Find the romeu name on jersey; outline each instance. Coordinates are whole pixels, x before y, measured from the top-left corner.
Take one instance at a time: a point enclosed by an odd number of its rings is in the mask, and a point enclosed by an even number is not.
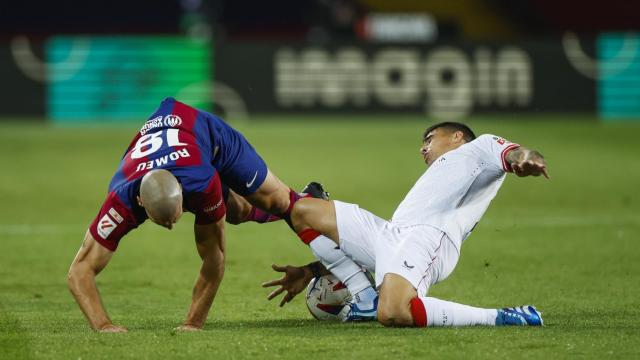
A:
[[[212,163],[212,121],[207,114],[168,97],[143,125],[128,147],[109,186],[109,193],[101,209],[90,228],[95,239],[108,249],[115,250],[120,239],[127,233],[146,220],[146,211],[138,205],[137,200],[141,178],[150,171],[156,169],[164,169],[171,172],[177,179],[182,187],[184,198],[184,209],[196,214],[196,224],[209,224],[217,221],[223,217],[226,211],[222,198],[220,177]]]

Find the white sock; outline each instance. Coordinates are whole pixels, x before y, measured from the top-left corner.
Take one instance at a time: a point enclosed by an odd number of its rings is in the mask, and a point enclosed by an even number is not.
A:
[[[427,327],[434,326],[471,326],[476,325],[495,326],[497,311],[496,309],[484,309],[442,300],[431,297],[419,297],[425,308],[427,316]]]
[[[334,241],[322,235],[318,235],[309,245],[315,257],[345,285],[353,296],[366,289],[371,286],[371,284],[361,268],[354,261],[347,257]]]

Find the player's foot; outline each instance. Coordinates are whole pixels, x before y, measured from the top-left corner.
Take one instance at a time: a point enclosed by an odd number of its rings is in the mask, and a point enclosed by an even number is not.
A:
[[[510,325],[521,326],[542,326],[543,324],[542,313],[537,310],[534,306],[524,305],[524,306],[508,308],[498,309],[498,314],[496,320],[496,326],[506,326]]]
[[[320,199],[329,200],[329,193],[325,191],[321,183],[315,182],[311,182],[305,186],[302,190],[301,193],[305,193],[310,195],[311,197]]]
[[[357,321],[375,321],[377,318],[378,294],[371,286],[353,296],[353,299],[346,304],[337,316],[344,322]]]

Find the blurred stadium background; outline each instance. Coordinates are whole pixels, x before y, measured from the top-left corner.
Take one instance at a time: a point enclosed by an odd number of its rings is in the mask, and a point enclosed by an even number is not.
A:
[[[1,115],[27,117],[59,123],[90,121],[111,122],[143,118],[160,98],[171,95],[227,115],[230,120],[268,113],[408,113],[459,119],[482,113],[515,113],[524,114],[550,112],[591,114],[603,119],[638,119],[640,112],[640,39],[637,33],[640,4],[621,0],[587,2],[536,0],[466,0],[451,2],[420,0],[381,1],[377,0],[342,0],[280,1],[275,4],[246,1],[202,0],[164,1],[88,1],[8,1],[0,14]]]
[[[639,356],[640,276],[640,197],[637,190],[640,178],[640,1],[462,0],[323,0],[262,2],[242,0],[122,1],[4,1],[0,6],[0,222],[0,358],[161,358],[332,357],[375,358],[383,354],[400,357],[635,357]],[[300,297],[282,310],[264,300],[267,292],[258,285],[274,276],[269,267],[272,262],[300,264],[312,259],[283,224],[229,226],[227,272],[204,334],[176,334],[170,331],[186,314],[192,282],[198,268],[188,215],[171,234],[148,224],[125,238],[117,255],[98,281],[111,318],[132,330],[125,336],[101,336],[91,333],[66,288],[65,274],[85,231],[104,198],[109,181],[128,142],[157,104],[167,95],[221,115],[249,138],[271,167],[286,182],[297,189],[312,179],[324,182],[333,197],[356,203],[387,218],[424,168],[416,155],[422,130],[435,121],[464,120],[479,133],[492,132],[539,149],[548,158],[552,181],[509,179],[469,241],[454,276],[434,289],[434,296],[488,307],[532,302],[548,313],[544,329],[389,330],[373,324],[344,325],[319,324],[310,318]]]

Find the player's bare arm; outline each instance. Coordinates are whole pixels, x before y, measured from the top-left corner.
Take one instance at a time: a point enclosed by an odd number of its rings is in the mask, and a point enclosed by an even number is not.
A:
[[[70,267],[67,280],[69,288],[76,301],[87,319],[92,329],[102,332],[127,332],[126,328],[120,326],[114,325],[109,318],[103,305],[96,285],[95,278],[106,266],[112,257],[113,253],[96,242],[88,230],[83,243]]]
[[[315,277],[326,275],[331,273],[318,261],[302,266],[293,266],[289,265],[283,266],[273,264],[272,268],[277,272],[285,273],[282,278],[268,281],[261,285],[266,288],[268,287],[279,286],[279,287],[268,295],[268,300],[271,300],[285,291],[287,292],[281,301],[279,306],[281,307],[292,300],[295,296],[304,290],[309,282]]]
[[[543,175],[547,178],[549,178],[546,162],[543,156],[537,151],[525,148],[526,147],[518,147],[508,152],[505,158],[510,165],[516,175],[520,177],[531,176],[538,176]]]
[[[189,331],[202,329],[218,289],[223,278],[224,272],[225,250],[224,225],[225,219],[223,218],[216,223],[207,225],[201,225],[195,224],[194,227],[197,250],[202,260],[202,265],[194,286],[193,292],[192,301],[187,317],[182,326],[178,327],[178,330]]]

